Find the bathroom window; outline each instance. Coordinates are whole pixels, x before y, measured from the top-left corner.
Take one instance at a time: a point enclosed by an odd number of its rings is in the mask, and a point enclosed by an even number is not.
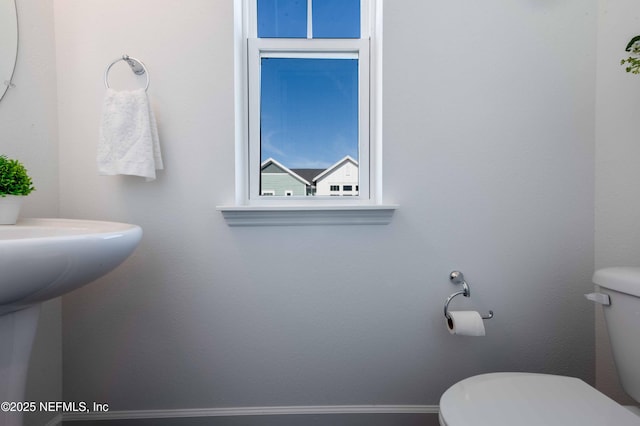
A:
[[[293,179],[304,175],[307,187],[303,194],[287,197],[287,201],[316,203],[331,193],[316,190],[318,177],[330,180],[330,174],[347,176],[353,185],[363,189],[356,198],[365,203],[374,201],[377,194],[372,185],[377,175],[374,152],[376,148],[377,113],[375,101],[380,94],[374,90],[380,72],[372,67],[372,56],[379,60],[380,50],[375,23],[376,13],[380,13],[380,0],[236,0],[243,8],[243,34],[247,60],[244,67],[247,111],[239,127],[246,135],[242,152],[246,157],[247,167],[241,181],[244,198],[248,204],[261,204],[265,191],[262,164],[271,158],[293,173],[281,179]],[[354,161],[346,169],[342,168],[345,157]],[[285,197],[269,196],[269,202]]]
[[[317,186],[315,178],[328,169],[333,173],[345,173],[335,166],[346,156],[353,158],[361,169],[353,176],[354,184],[369,174],[369,111],[369,37],[361,37],[362,0],[254,0],[257,37],[248,37],[249,145],[249,199],[262,192],[267,182],[255,166],[269,159],[273,159],[290,169],[308,176],[308,187]],[[304,198],[320,198],[327,193],[306,190]],[[366,177],[362,184],[368,186]]]
[[[236,130],[236,206],[218,207],[227,218],[242,211],[275,211],[295,206],[298,211],[318,209],[331,213],[344,206],[356,214],[377,209],[390,217],[395,207],[382,206],[381,155],[381,105],[382,59],[381,27],[382,0],[235,0]],[[266,192],[273,188],[272,176],[265,176],[264,163],[281,165],[278,177],[282,184],[302,186],[287,197],[280,192],[267,196]],[[342,182],[360,189],[347,195],[332,188]]]

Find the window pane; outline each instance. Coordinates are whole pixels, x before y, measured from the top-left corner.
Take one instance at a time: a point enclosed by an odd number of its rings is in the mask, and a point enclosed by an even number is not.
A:
[[[257,0],[258,37],[265,38],[306,38],[307,34],[307,0]]]
[[[360,38],[360,0],[313,0],[312,7],[313,38]]]
[[[272,190],[276,191],[275,195],[285,195],[278,192],[278,185],[295,185],[294,196],[303,191],[307,195],[329,195],[331,185],[358,185],[358,59],[261,58],[261,68],[261,193]]]

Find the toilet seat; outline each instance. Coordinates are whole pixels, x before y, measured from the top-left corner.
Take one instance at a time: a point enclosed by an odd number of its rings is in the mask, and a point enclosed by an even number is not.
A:
[[[640,418],[628,410],[584,382],[576,378],[543,374],[523,373],[492,373],[470,377],[451,386],[442,396],[440,402],[440,421],[442,426],[498,426],[502,425],[537,426],[564,426],[569,425],[592,426],[640,426]]]

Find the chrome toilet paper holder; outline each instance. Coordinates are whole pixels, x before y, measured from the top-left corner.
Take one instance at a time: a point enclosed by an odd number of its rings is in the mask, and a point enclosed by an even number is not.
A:
[[[447,320],[451,320],[451,316],[450,316],[448,311],[450,302],[457,296],[462,295],[465,297],[470,297],[470,288],[467,282],[465,281],[463,273],[459,271],[451,271],[449,278],[452,283],[458,285],[462,284],[462,290],[461,290],[450,295],[446,300],[444,306],[444,315]],[[493,318],[494,314],[492,310],[489,310],[489,314],[485,316],[486,315],[481,315],[482,320],[487,320]]]

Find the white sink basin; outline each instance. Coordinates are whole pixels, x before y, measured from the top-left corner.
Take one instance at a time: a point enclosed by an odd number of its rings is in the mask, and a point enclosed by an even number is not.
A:
[[[142,232],[140,226],[111,222],[61,219],[24,219],[13,225],[0,225],[0,401],[23,401],[29,359],[38,319],[40,302],[60,296],[91,282],[114,269],[131,255],[141,240]],[[22,426],[22,412],[0,411],[0,426]]]
[[[111,271],[126,259],[136,248],[143,233],[139,226],[113,222],[61,219],[21,219],[16,225],[0,225],[0,315],[15,311],[30,305],[60,296],[92,281]]]

